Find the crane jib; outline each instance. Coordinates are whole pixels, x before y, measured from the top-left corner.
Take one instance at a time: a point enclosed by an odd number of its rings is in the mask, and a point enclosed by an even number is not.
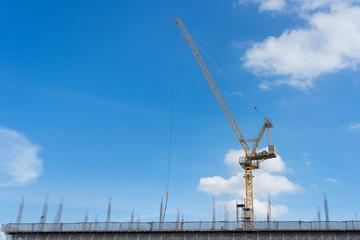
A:
[[[250,155],[250,150],[247,143],[231,114],[217,87],[210,74],[205,64],[202,59],[200,54],[197,49],[192,38],[188,32],[186,28],[180,19],[176,19],[174,22],[178,23],[191,49],[196,59],[206,78],[217,99],[223,110],[230,124],[245,152],[247,156]]]

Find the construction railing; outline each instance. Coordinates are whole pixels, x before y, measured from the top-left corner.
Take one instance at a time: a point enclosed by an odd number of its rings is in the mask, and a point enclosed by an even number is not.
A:
[[[88,223],[84,222],[78,223],[23,223],[19,224],[15,223],[10,223],[2,226],[2,231],[8,234],[16,233],[35,232],[107,232],[152,231],[268,231],[314,231],[325,230],[344,231],[348,230],[353,231],[360,231],[360,221],[332,221],[326,222],[312,221],[273,221],[269,222],[265,221],[249,222],[223,221],[218,221],[214,222],[210,221],[199,221],[195,222],[166,222],[162,223],[156,222],[96,222]]]

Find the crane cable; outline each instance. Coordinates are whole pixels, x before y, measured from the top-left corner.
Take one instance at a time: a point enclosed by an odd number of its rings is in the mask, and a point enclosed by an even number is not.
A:
[[[193,41],[196,45],[205,55],[213,64],[223,75],[237,91],[243,96],[246,100],[257,112],[259,114],[265,119],[266,119],[265,115],[248,99],[245,95],[234,83],[217,65],[208,55],[199,45],[194,39],[192,39]]]
[[[171,158],[172,142],[173,122],[174,103],[175,83],[176,62],[177,44],[177,29],[176,27],[175,34],[175,40],[174,55],[174,59],[173,72],[172,79],[171,98],[170,117],[170,126],[169,137],[168,156],[168,160],[167,179],[167,185],[166,198],[162,222],[164,222],[165,218],[168,200],[169,192],[170,174]]]

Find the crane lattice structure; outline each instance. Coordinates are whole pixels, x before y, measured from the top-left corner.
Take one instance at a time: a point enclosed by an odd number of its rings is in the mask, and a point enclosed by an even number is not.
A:
[[[276,157],[276,148],[272,145],[270,145],[270,136],[269,129],[273,127],[272,122],[267,118],[257,138],[250,141],[255,143],[251,151],[248,144],[235,121],[221,94],[214,81],[197,49],[194,41],[183,23],[180,18],[176,18],[173,22],[178,24],[182,31],[202,71],[228,120],[241,145],[245,152],[245,157],[240,158],[239,162],[242,168],[244,168],[245,172],[244,176],[245,180],[246,197],[245,200],[245,213],[244,220],[250,222],[254,221],[253,192],[253,185],[252,181],[253,177],[252,170],[254,169],[258,169],[260,163],[267,159],[274,158]],[[266,129],[268,133],[268,151],[256,152],[262,137]]]

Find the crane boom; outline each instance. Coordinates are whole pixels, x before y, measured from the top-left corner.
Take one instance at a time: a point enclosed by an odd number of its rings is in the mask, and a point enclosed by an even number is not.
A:
[[[179,25],[192,51],[199,65],[209,84],[218,101],[228,120],[239,141],[243,148],[247,156],[251,155],[250,154],[250,149],[244,137],[236,123],[225,102],[212,77],[208,70],[197,49],[194,42],[191,37],[182,21],[178,18],[173,21]]]
[[[251,152],[250,156],[254,156],[256,153],[257,148],[264,133],[266,129],[268,129],[272,127],[272,123],[267,119],[264,124],[264,125],[261,130],[257,139],[256,140],[255,144]]]
[[[245,153],[245,157],[239,159],[240,165],[244,168],[245,172],[244,176],[245,180],[245,190],[246,194],[245,203],[245,209],[244,207],[245,214],[244,221],[254,221],[253,195],[253,186],[252,179],[253,177],[252,170],[259,168],[259,163],[267,159],[276,157],[276,150],[274,146],[270,145],[270,139],[269,130],[272,126],[271,120],[266,119],[264,124],[257,138],[255,140],[255,144],[251,151],[245,139],[228,108],[221,94],[214,81],[196,47],[195,43],[190,35],[187,30],[181,19],[177,18],[173,22],[178,24],[182,31],[200,67],[212,90],[218,101],[228,120],[240,143],[243,148]],[[258,153],[256,152],[257,148],[266,129],[268,130],[268,148],[269,152],[265,151]]]

